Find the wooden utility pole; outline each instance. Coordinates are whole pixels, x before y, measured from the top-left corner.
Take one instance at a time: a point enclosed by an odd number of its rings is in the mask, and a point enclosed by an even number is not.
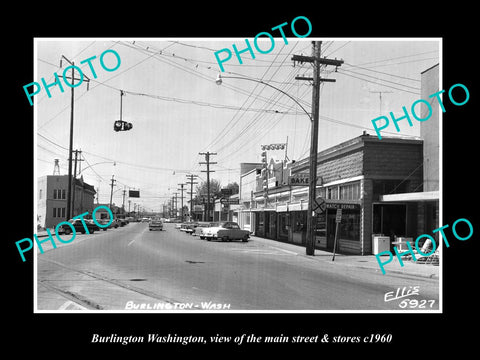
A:
[[[183,223],[184,219],[183,204],[183,201],[184,195],[183,195],[185,190],[184,189],[184,185],[187,185],[182,183],[181,184],[177,184],[181,186],[181,188],[176,190],[182,191],[181,192],[181,206],[180,210],[181,216],[181,220]]]
[[[174,204],[175,212],[175,218],[177,217],[178,211],[178,198],[177,200],[178,193],[175,192],[174,195],[174,199],[173,197],[174,202],[175,206]]]
[[[75,80],[83,81],[87,81],[87,91],[90,79],[83,73],[81,78],[75,78],[75,68],[79,68],[72,62],[63,55],[61,56],[60,63],[60,67],[62,67],[62,59],[66,60],[71,66],[72,71],[70,77],[63,75],[64,79],[71,79],[71,101],[70,124],[69,147],[69,153],[68,160],[69,158],[68,173],[68,180],[67,197],[66,218],[67,222],[72,216],[72,185],[73,181],[72,172],[72,165],[73,143],[73,133],[74,111],[74,88],[80,84],[75,86]]]
[[[198,175],[194,175],[193,174],[189,175],[186,175],[189,180],[186,184],[190,184],[190,193],[189,191],[190,197],[190,214],[192,220],[194,218],[193,201],[193,185],[195,184],[199,184],[196,182],[194,182],[194,178],[198,177]]]
[[[208,152],[204,153],[203,152],[198,154],[203,155],[205,155],[205,162],[199,162],[199,164],[206,164],[207,166],[207,170],[201,170],[201,172],[206,172],[207,174],[207,198],[206,221],[210,221],[210,178],[209,176],[210,172],[215,172],[214,170],[210,170],[210,165],[212,164],[216,164],[216,162],[211,162],[210,159],[210,155],[218,155],[215,153]]]
[[[313,64],[313,78],[303,77],[295,77],[299,80],[304,80],[313,81],[312,102],[312,114],[310,155],[309,159],[310,163],[309,170],[309,195],[307,215],[306,255],[314,255],[315,245],[315,214],[317,173],[318,134],[319,126],[319,112],[320,90],[320,83],[324,81],[331,82],[335,82],[335,79],[322,79],[320,76],[320,65],[326,65],[341,66],[343,60],[321,58],[321,41],[313,41],[312,56],[294,55],[291,60],[301,62],[308,62]]]
[[[112,210],[112,204],[113,192],[114,182],[115,184],[116,180],[114,180],[114,175],[112,175],[111,182],[110,186],[111,186],[110,202],[109,205],[110,210]]]

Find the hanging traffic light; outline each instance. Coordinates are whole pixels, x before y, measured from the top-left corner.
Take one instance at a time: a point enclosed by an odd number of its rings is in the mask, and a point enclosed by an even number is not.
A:
[[[117,132],[122,130],[123,125],[123,121],[119,120],[116,120],[114,123],[114,130],[117,131]]]
[[[133,126],[132,124],[122,120],[117,120],[115,121],[114,122],[114,131],[118,132],[119,131],[125,131],[130,130],[134,127]]]

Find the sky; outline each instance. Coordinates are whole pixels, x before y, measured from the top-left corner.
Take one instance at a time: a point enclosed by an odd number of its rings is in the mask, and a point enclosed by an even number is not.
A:
[[[241,162],[260,162],[261,144],[287,143],[287,151],[269,151],[268,156],[278,159],[300,160],[308,156],[310,143],[310,120],[298,103],[311,112],[312,87],[309,81],[295,80],[296,76],[312,77],[312,64],[292,62],[292,55],[311,55],[311,40],[321,40],[321,57],[342,59],[344,63],[338,68],[331,66],[322,67],[320,76],[337,80],[322,83],[320,96],[319,151],[361,135],[364,131],[375,136],[371,120],[391,112],[402,117],[402,106],[409,108],[414,101],[420,98],[420,73],[441,62],[441,40],[434,38],[381,39],[373,38],[288,38],[288,44],[281,38],[276,38],[273,50],[266,55],[254,50],[255,60],[247,52],[242,54],[242,65],[234,56],[223,64],[222,85],[217,85],[215,81],[220,71],[214,52],[236,44],[239,49],[245,48],[245,38],[81,38],[35,38],[34,81],[41,83],[42,77],[48,85],[54,82],[54,72],[61,80],[64,69],[69,65],[63,58],[75,63],[89,79],[74,89],[74,135],[73,149],[81,150],[80,175],[98,190],[99,203],[108,203],[110,198],[110,178],[115,177],[113,203],[122,205],[122,189],[140,190],[140,198],[131,198],[131,211],[134,203],[148,210],[159,211],[187,179],[188,174],[198,175],[200,182],[206,180],[206,166],[198,163],[206,160],[199,152],[213,152],[211,178],[217,179],[224,186],[231,182],[239,182]],[[51,98],[43,88],[34,98],[36,141],[36,176],[52,175],[54,168],[54,159],[59,159],[60,175],[68,174],[68,154],[71,106],[71,89],[63,83],[64,92],[57,86],[50,86]],[[381,134],[387,136],[420,136],[419,121],[410,126],[404,121],[399,123],[402,132],[397,133],[393,125]],[[114,50],[122,60],[115,71],[107,71],[100,65],[100,57],[106,50]],[[122,98],[122,119],[133,124],[133,130],[114,132],[113,121],[120,119],[121,90],[125,94]],[[108,51],[103,58],[106,68],[115,68],[116,58]],[[96,73],[94,77],[88,64],[79,62],[94,56],[91,63]],[[252,81],[232,78],[241,77],[266,82],[277,89]],[[271,45],[267,43],[258,42],[261,48],[266,49]],[[296,102],[278,89],[289,94]],[[128,210],[128,197],[124,203]]]

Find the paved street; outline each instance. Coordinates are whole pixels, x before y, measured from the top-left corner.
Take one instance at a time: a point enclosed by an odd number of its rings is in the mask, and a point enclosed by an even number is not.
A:
[[[208,309],[213,310],[402,310],[399,306],[401,299],[385,302],[385,294],[399,289],[418,287],[420,294],[409,298],[419,300],[435,300],[434,304],[423,302],[427,309],[438,309],[438,279],[431,279],[400,276],[394,273],[383,275],[374,270],[334,264],[330,262],[304,256],[304,248],[253,237],[249,242],[209,242],[186,234],[174,228],[173,224],[165,224],[165,231],[149,231],[147,223],[132,223],[124,227],[88,235],[78,235],[73,242],[37,255],[38,271],[38,310],[78,310],[83,309],[116,310]]]

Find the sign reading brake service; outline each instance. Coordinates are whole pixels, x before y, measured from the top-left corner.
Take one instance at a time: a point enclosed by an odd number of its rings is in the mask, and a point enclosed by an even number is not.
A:
[[[307,173],[299,173],[291,176],[289,176],[288,181],[289,185],[294,186],[308,186],[309,184],[309,174]]]

